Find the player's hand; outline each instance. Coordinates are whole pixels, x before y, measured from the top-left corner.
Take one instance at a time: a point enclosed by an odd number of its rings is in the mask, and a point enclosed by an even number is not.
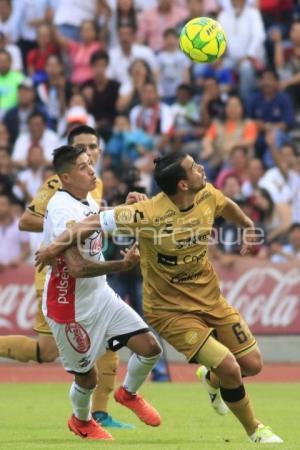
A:
[[[129,192],[126,198],[126,202],[125,200],[126,205],[134,204],[135,203],[140,201],[147,200],[147,195],[142,193],[136,192]]]
[[[49,247],[44,247],[42,246],[35,254],[35,267],[37,268],[38,272],[41,272],[46,266],[51,265],[54,269],[55,272],[57,272],[56,263],[56,259],[51,253],[48,248]]]
[[[258,243],[258,237],[256,228],[253,226],[244,229],[243,234],[243,244],[240,253],[243,257],[244,256],[253,252],[254,247],[256,247]]]
[[[129,270],[134,267],[139,263],[140,259],[140,254],[138,248],[138,244],[136,243],[135,242],[131,248],[127,248],[123,251],[121,251],[121,255],[123,256],[124,268],[125,270]]]

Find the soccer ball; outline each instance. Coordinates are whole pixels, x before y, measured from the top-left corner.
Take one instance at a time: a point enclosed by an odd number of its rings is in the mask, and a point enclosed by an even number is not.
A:
[[[182,50],[192,61],[200,63],[210,63],[215,61],[221,57],[225,51],[227,42],[225,33],[220,24],[216,21],[208,17],[198,17],[200,18],[195,18],[186,23],[183,28],[180,35],[180,46]]]

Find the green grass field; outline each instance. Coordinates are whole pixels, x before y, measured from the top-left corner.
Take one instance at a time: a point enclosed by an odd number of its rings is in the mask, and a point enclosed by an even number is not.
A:
[[[147,384],[141,391],[160,411],[163,421],[159,428],[151,428],[139,422],[131,412],[111,400],[111,411],[117,418],[136,424],[136,430],[112,430],[115,440],[111,442],[87,441],[81,440],[68,431],[66,421],[70,414],[68,395],[69,386],[65,384],[10,384],[2,383],[0,387],[0,449],[7,450],[69,450],[107,448],[127,450],[242,450],[253,449],[253,444],[249,442],[241,427],[233,416],[218,417],[210,407],[207,395],[197,384]],[[300,450],[300,384],[249,384],[248,389],[256,408],[257,416],[266,424],[271,425],[274,431],[284,439],[284,445],[264,445],[266,449]]]

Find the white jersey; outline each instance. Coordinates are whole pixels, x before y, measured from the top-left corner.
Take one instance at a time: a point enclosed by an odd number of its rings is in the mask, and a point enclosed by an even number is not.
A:
[[[100,276],[92,278],[74,278],[70,276],[63,256],[58,257],[58,276],[53,272],[51,266],[48,270],[43,294],[43,312],[45,316],[50,318],[58,323],[69,323],[84,320],[91,316],[100,309],[105,306],[106,300],[109,296],[110,289],[106,281],[106,276]],[[91,214],[98,213],[99,207],[89,193],[85,202],[81,201],[65,191],[60,190],[49,200],[44,222],[44,233],[43,240],[46,246],[54,241],[66,228],[74,223],[82,220]],[[85,259],[97,262],[104,259],[102,252],[102,240],[101,233],[96,232],[81,244],[79,251]]]

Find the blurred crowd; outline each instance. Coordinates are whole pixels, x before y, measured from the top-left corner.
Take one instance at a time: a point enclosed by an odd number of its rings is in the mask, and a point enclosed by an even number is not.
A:
[[[300,259],[300,29],[300,2],[287,0],[0,0],[0,273],[7,267],[15,267],[29,259],[37,245],[31,235],[18,231],[18,219],[41,185],[53,172],[51,161],[53,149],[66,142],[66,137],[73,127],[84,124],[95,128],[99,134],[102,157],[98,170],[104,185],[104,198],[108,205],[121,204],[129,190],[137,190],[152,195],[158,193],[152,175],[154,157],[177,150],[187,152],[204,166],[209,180],[229,197],[236,201],[263,231],[265,237],[255,250],[256,258],[282,262]],[[194,64],[180,51],[178,36],[183,25],[190,19],[198,16],[210,16],[220,21],[228,37],[227,51],[222,59],[212,64]],[[216,230],[218,237],[211,256],[226,264],[232,264],[239,256],[239,231],[230,223],[218,221]],[[131,276],[118,274],[111,278],[122,294],[131,296],[133,303],[140,298],[140,275],[136,271]],[[112,244],[107,251],[108,258],[117,257],[118,251]]]

